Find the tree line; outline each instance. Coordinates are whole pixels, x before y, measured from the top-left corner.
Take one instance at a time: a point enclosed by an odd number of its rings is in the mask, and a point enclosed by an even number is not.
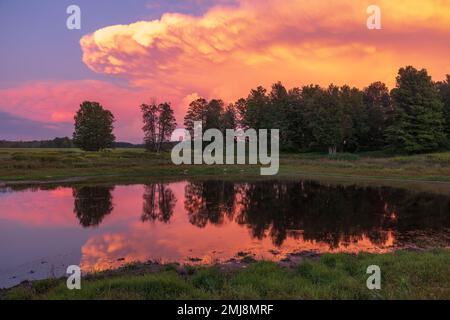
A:
[[[66,148],[75,148],[75,146],[72,139],[68,137],[58,137],[51,140],[44,140],[22,141],[16,141],[0,140],[0,148],[49,148],[53,149]],[[114,141],[111,148],[141,148],[145,145],[141,144],[134,144],[126,142]]]
[[[0,140],[0,148],[73,148],[74,146],[71,139],[67,137],[58,137],[51,140],[45,140],[23,141],[14,141]]]
[[[428,152],[448,148],[450,143],[450,74],[443,82],[433,82],[425,69],[419,70],[409,66],[399,70],[396,87],[391,92],[383,82],[374,82],[362,90],[345,85],[341,87],[331,85],[326,88],[315,85],[310,85],[299,88],[287,89],[279,82],[274,84],[269,92],[261,86],[251,90],[247,97],[225,107],[223,101],[214,99],[209,102],[204,99],[199,99],[191,103],[184,120],[185,127],[191,131],[193,121],[202,121],[204,130],[211,128],[232,129],[238,126],[244,129],[280,129],[280,147],[286,151],[327,151],[332,154],[339,152],[355,152],[373,150],[393,150],[408,153]]]
[[[192,132],[194,121],[202,121],[203,130],[214,128],[222,130],[239,128],[246,129],[280,129],[281,150],[302,152],[315,151],[326,151],[332,154],[339,152],[355,152],[381,150],[408,153],[421,153],[448,149],[450,145],[450,74],[444,81],[434,82],[425,68],[420,70],[410,66],[399,69],[395,88],[391,90],[382,82],[374,82],[362,90],[346,85],[340,87],[332,84],[325,88],[317,85],[310,85],[288,89],[280,82],[274,84],[269,91],[260,86],[251,90],[248,96],[228,105],[220,99],[207,100],[202,97],[191,102],[184,118],[184,127]],[[111,147],[115,140],[113,133],[114,115],[96,102],[83,102],[75,118],[74,144],[83,149],[93,151]],[[153,103],[140,105],[143,121],[144,143],[147,149],[159,152],[164,144],[168,142],[177,125],[175,119],[173,109],[169,102]]]

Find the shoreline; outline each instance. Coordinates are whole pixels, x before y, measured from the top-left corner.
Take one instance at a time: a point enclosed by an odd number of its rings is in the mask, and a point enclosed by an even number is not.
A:
[[[277,179],[295,177],[299,178],[332,179],[401,183],[433,183],[443,185],[450,185],[450,152],[405,156],[385,156],[366,154],[340,154],[335,157],[317,153],[297,154],[281,153],[280,158],[280,171],[275,176],[260,176],[260,165],[183,165],[177,166],[171,163],[169,152],[157,154],[147,152],[143,149],[117,149],[106,152],[85,152],[75,149],[0,149],[0,186],[27,184],[47,184],[79,182],[100,182],[168,178],[220,177],[224,179]]]
[[[435,194],[450,195],[450,181],[426,180],[390,177],[355,176],[343,175],[330,175],[303,173],[265,177],[252,175],[243,175],[226,173],[221,175],[217,174],[205,174],[199,175],[186,173],[182,175],[164,175],[142,176],[137,177],[125,175],[103,176],[81,176],[56,179],[42,180],[32,180],[0,181],[0,188],[22,188],[33,187],[41,188],[48,187],[68,187],[82,185],[133,185],[144,184],[155,181],[160,182],[198,181],[221,180],[248,183],[262,181],[293,180],[316,181],[320,183],[343,185],[354,185],[362,187],[387,187],[405,189],[415,192],[426,192]]]
[[[208,288],[208,294],[213,294],[212,299],[230,298],[227,294],[234,294],[224,282],[233,284],[236,278],[242,281],[244,276],[251,286],[257,275],[271,283],[272,277],[290,278],[294,277],[296,281],[314,280],[308,286],[308,290],[323,291],[318,298],[327,299],[328,294],[333,299],[353,298],[372,299],[413,299],[417,298],[450,299],[450,280],[448,276],[450,269],[450,248],[426,250],[401,250],[388,253],[375,254],[363,253],[356,254],[348,253],[330,253],[322,254],[311,251],[306,251],[292,254],[295,259],[288,262],[276,262],[249,260],[237,261],[201,266],[197,266],[151,262],[130,264],[114,270],[108,270],[83,276],[82,281],[82,290],[69,291],[65,286],[66,278],[25,281],[18,285],[7,289],[0,289],[0,299],[45,299],[50,297],[58,299],[90,299],[89,294],[94,287],[100,300],[106,295],[108,299],[136,299],[135,293],[139,293],[138,298],[153,299],[152,285],[165,292],[171,292],[172,281],[177,282],[183,289],[188,284],[191,296],[182,296],[183,299],[192,300],[201,299],[204,290],[197,291],[197,283]],[[389,289],[374,292],[365,288],[365,267],[371,264],[379,264],[383,271],[383,265],[389,266],[390,280]],[[420,276],[413,281],[417,291],[396,287],[396,283],[412,279]],[[276,291],[269,296],[259,296],[255,298],[280,299]],[[340,289],[336,292],[328,286],[327,281],[337,284]],[[417,270],[425,267],[434,272],[426,272],[422,275],[417,274]],[[282,285],[289,287],[289,281],[282,280]],[[308,298],[308,296],[292,296],[296,299]],[[174,292],[175,297],[166,297],[179,299],[178,292]],[[218,286],[210,282],[217,282],[223,285]],[[300,287],[296,289],[302,292],[304,288]],[[244,297],[233,297],[237,299],[246,298],[244,293]],[[430,289],[423,290],[426,284]],[[125,288],[130,291],[124,293]]]

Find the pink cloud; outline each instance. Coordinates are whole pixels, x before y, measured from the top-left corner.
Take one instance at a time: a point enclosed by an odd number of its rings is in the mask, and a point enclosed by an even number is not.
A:
[[[293,0],[280,2],[276,0],[225,0],[201,16],[173,13],[163,14],[160,19],[106,27],[84,36],[80,41],[84,63],[94,72],[121,78],[127,82],[127,87],[95,80],[57,82],[37,82],[0,90],[0,110],[31,119],[50,122],[62,122],[71,121],[72,116],[83,100],[99,101],[116,114],[118,139],[138,141],[141,136],[141,122],[138,105],[154,97],[166,101],[171,101],[176,111],[177,121],[181,123],[190,98],[201,96],[208,98],[219,97],[229,102],[248,94],[249,90],[259,85],[269,86],[278,80],[290,87],[314,83],[326,85],[332,82],[339,85],[346,84],[362,87],[374,81],[383,81],[392,87],[399,67],[407,65],[427,68],[435,79],[442,79],[450,70],[448,55],[450,48],[450,0],[377,0],[382,10],[382,30],[367,30],[366,25],[366,7],[373,2],[366,0],[314,0]]]
[[[219,96],[225,99],[232,100],[246,94],[251,88],[261,84],[268,86],[279,79],[291,87],[313,82],[325,85],[331,82],[363,86],[373,81],[382,80],[393,86],[398,68],[406,64],[427,67],[432,74],[440,78],[450,71],[447,54],[450,44],[443,39],[449,39],[450,15],[450,2],[438,0],[418,1],[397,1],[381,0],[383,30],[369,31],[366,26],[366,8],[372,3],[368,1],[343,0],[338,2],[329,0],[314,1],[296,0],[281,3],[275,0],[241,0],[239,6],[215,6],[201,17],[172,13],[164,14],[159,20],[141,21],[127,25],[117,25],[104,28],[82,38],[80,42],[85,64],[95,72],[126,77],[134,86],[151,87],[157,84],[170,88],[175,88],[184,96],[196,92],[208,97]]]
[[[141,103],[148,101],[153,97],[161,96],[161,91],[141,88],[135,88],[125,87],[102,81],[86,80],[82,81],[48,82],[38,82],[28,83],[17,87],[0,90],[0,110],[16,116],[38,121],[54,123],[63,122],[73,122],[73,118],[82,101],[97,101],[114,113],[116,119],[115,128],[115,133],[120,140],[127,140],[135,142],[141,142],[142,133],[141,129],[142,125],[139,107]],[[176,110],[177,117],[182,118],[183,110]]]

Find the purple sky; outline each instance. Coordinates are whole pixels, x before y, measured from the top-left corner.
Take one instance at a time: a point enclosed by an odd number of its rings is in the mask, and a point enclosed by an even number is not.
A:
[[[122,80],[93,72],[81,61],[82,53],[79,42],[80,38],[84,35],[110,25],[131,23],[136,21],[158,19],[164,12],[178,12],[196,15],[200,15],[209,7],[214,5],[215,1],[204,0],[70,0],[0,0],[0,38],[2,42],[0,53],[0,89],[6,89],[35,81],[65,81],[91,79],[112,82],[122,82]],[[8,112],[8,106],[0,106],[0,139],[14,140],[45,139],[72,134],[72,126],[71,122],[54,123],[23,118]],[[81,8],[82,18],[82,29],[69,31],[66,27],[66,8],[74,3]],[[233,2],[224,0],[218,2]],[[137,138],[133,142],[140,142]]]
[[[200,97],[208,99],[219,98],[230,104],[247,95],[251,89],[261,85],[267,88],[279,80],[288,88],[312,84],[327,86],[331,83],[362,88],[375,81],[382,81],[392,88],[399,68],[409,65],[427,69],[435,80],[442,80],[450,71],[448,55],[450,49],[450,0],[377,0],[382,18],[382,29],[367,28],[369,0],[101,0],[0,0],[0,139],[19,140],[47,139],[72,135],[74,114],[83,101],[97,101],[115,114],[115,133],[118,141],[142,142],[142,122],[139,106],[156,98],[159,102],[171,102],[179,125],[183,124],[183,117],[190,102]],[[81,30],[68,30],[66,7],[75,4],[81,8]]]

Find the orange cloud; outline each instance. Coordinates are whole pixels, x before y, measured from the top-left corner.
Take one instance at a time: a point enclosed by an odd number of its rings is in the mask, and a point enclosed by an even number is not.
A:
[[[393,86],[398,68],[407,64],[428,68],[435,77],[440,78],[450,71],[447,55],[450,45],[450,0],[402,0],[398,1],[382,0],[377,1],[382,10],[382,30],[368,30],[366,26],[366,8],[373,2],[348,0],[337,1],[327,0],[314,1],[302,0],[285,1],[269,0],[240,0],[238,7],[215,6],[199,17],[184,14],[166,13],[159,20],[141,21],[127,25],[117,25],[104,28],[82,38],[80,42],[85,64],[95,72],[126,77],[133,85],[150,88],[156,85],[176,90],[183,97],[195,92],[207,97],[218,96],[230,100],[246,95],[250,88],[262,84],[267,86],[279,79],[289,86],[296,86],[313,82],[325,85],[329,83],[348,84],[362,87],[373,81],[382,80]],[[163,90],[166,99],[173,97]]]
[[[407,65],[427,68],[435,79],[442,79],[450,70],[448,55],[450,48],[450,0],[376,0],[382,11],[382,30],[368,30],[366,26],[366,9],[373,2],[368,0],[291,0],[287,1],[269,0],[236,0],[236,6],[220,5],[213,7],[201,16],[172,13],[163,14],[160,19],[106,27],[80,39],[84,63],[95,72],[121,78],[127,81],[127,86],[95,80],[28,83],[14,88],[0,89],[0,110],[29,119],[50,122],[69,122],[82,100],[95,100],[112,110],[116,116],[116,135],[121,140],[140,141],[142,136],[139,105],[153,98],[173,102],[178,123],[182,125],[184,113],[191,99],[200,96],[208,98],[218,97],[230,102],[247,95],[250,89],[260,85],[268,86],[279,80],[289,87],[316,83],[321,85],[346,84],[363,87],[374,81],[382,81],[392,87],[399,67]]]

